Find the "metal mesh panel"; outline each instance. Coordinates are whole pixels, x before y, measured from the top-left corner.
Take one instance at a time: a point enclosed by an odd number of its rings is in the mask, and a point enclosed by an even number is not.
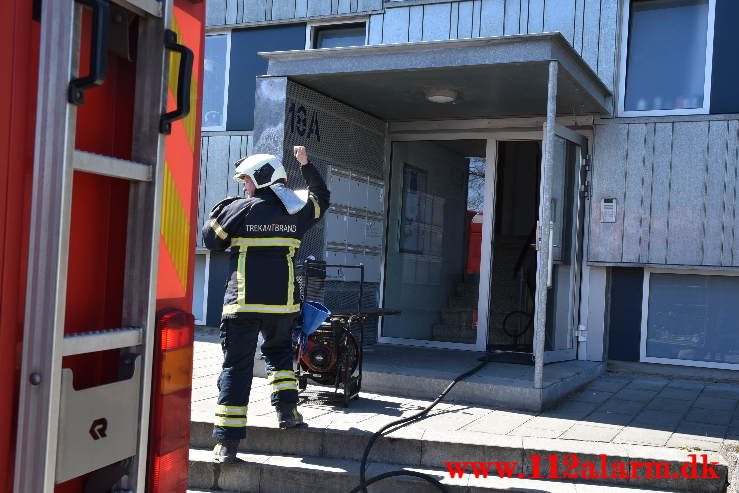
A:
[[[317,301],[324,304],[332,313],[357,313],[360,290],[360,283],[351,281],[337,281],[324,278],[317,270],[309,269],[309,276],[306,299],[310,301]],[[378,306],[379,300],[379,283],[364,283],[362,298],[362,308],[373,308]],[[364,326],[364,336],[365,344],[371,344],[376,342],[378,317],[371,316],[366,319]],[[305,291],[305,280],[302,267],[299,266],[296,279],[301,297]],[[337,277],[337,268],[330,267],[326,270],[330,277]],[[359,341],[358,327],[352,327],[352,331]]]
[[[311,161],[327,180],[330,167],[359,174],[382,183],[384,178],[385,122],[296,83],[288,82],[285,108],[284,139],[283,149],[289,185],[294,188],[304,188],[303,180],[292,156],[293,146],[302,145],[306,147]],[[352,310],[356,308],[359,295],[359,284],[350,276],[347,281],[333,273],[320,289],[309,282],[310,296],[318,297],[334,312]],[[305,235],[302,245],[296,256],[298,264],[311,254],[317,259],[326,259],[326,216]],[[365,307],[376,307],[378,303],[378,283],[366,283],[363,299]],[[376,320],[369,320],[365,327],[365,343],[376,340]]]

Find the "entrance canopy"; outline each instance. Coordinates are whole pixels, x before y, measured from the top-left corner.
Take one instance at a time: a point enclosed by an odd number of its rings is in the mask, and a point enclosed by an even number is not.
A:
[[[609,114],[612,106],[610,91],[560,33],[544,34],[329,49],[260,53],[269,63],[267,76],[285,76],[294,81],[387,121],[536,116],[547,114],[548,62],[559,62],[556,106],[560,115]],[[453,103],[440,104],[427,101],[428,90],[452,90],[458,95]]]

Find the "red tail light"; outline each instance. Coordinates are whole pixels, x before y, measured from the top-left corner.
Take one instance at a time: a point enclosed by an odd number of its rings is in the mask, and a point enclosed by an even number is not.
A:
[[[194,334],[194,315],[178,310],[168,310],[158,313],[156,351],[154,361],[152,395],[152,408],[149,439],[149,478],[147,491],[154,493],[185,493],[187,488],[191,393]]]

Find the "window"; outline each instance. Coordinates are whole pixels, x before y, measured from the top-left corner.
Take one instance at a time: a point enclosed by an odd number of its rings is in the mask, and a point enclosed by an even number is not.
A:
[[[307,47],[312,48],[332,48],[341,47],[362,46],[366,44],[366,22],[354,23],[340,23],[309,26],[310,32],[309,42]]]
[[[305,45],[306,24],[301,23],[257,27],[233,30],[231,34],[231,51],[234,62],[230,70],[230,80],[228,102],[228,120],[226,129],[230,131],[249,131],[254,129],[256,78],[267,73],[268,67],[267,60],[259,56],[260,52],[303,50]]]
[[[620,113],[625,116],[709,113],[710,98],[715,0],[632,0],[625,3],[620,78]]]
[[[230,53],[230,34],[222,34],[218,35],[206,36],[205,41],[204,74],[202,120],[202,130],[225,130],[226,126],[229,63]]]
[[[645,274],[642,316],[642,334],[641,361],[721,368],[739,369],[739,330],[735,321],[739,318],[739,306],[736,302],[739,297],[739,276],[702,273],[692,273],[652,270],[647,270]]]

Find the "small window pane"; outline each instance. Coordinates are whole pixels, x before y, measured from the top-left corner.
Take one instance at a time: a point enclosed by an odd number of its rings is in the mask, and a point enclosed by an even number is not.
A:
[[[224,102],[225,92],[227,60],[227,35],[218,35],[216,36],[206,36],[205,42],[204,79],[203,94],[202,127],[207,128],[218,128],[225,127]]]
[[[339,47],[360,46],[365,45],[366,31],[366,26],[363,22],[362,24],[349,24],[328,26],[316,28],[314,35],[314,48],[332,48]]]
[[[666,274],[651,274],[650,278],[647,329],[646,355],[652,357],[694,361],[739,364],[739,302],[739,276],[713,276]]]
[[[704,93],[708,13],[708,0],[636,0],[631,3],[626,81],[625,110],[642,111],[703,108]]]

